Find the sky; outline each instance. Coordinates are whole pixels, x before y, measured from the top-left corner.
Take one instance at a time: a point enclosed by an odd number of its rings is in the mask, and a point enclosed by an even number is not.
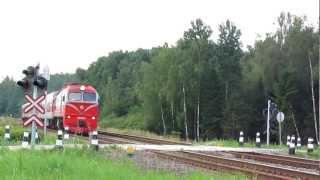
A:
[[[242,31],[241,40],[244,48],[248,45],[253,45],[255,40],[263,38],[265,34],[276,30],[275,21],[282,11],[301,16],[307,16],[307,23],[318,27],[319,9],[319,0],[195,0],[51,0],[0,0],[0,81],[7,75],[16,79],[23,77],[21,71],[28,66],[38,63],[43,67],[48,65],[51,73],[74,73],[77,67],[86,68],[99,57],[107,56],[109,52],[119,50],[135,50],[139,48],[150,48],[162,45],[166,42],[173,46],[183,36],[183,32],[189,28],[191,21],[200,18],[213,29],[213,40],[218,36],[218,25],[229,19]]]

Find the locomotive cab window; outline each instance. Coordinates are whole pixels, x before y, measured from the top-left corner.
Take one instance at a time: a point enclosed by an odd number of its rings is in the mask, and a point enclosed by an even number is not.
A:
[[[96,102],[97,97],[96,99],[96,93],[94,93],[84,92],[83,95],[83,101],[94,102]]]
[[[71,92],[73,93],[69,93],[68,98],[69,101],[81,101],[82,100],[81,93],[79,92]]]

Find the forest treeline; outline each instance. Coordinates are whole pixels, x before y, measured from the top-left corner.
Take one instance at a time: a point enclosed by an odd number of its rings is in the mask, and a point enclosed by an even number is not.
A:
[[[12,77],[8,76],[4,78],[0,84],[0,116],[10,116],[18,118],[21,116],[21,105],[26,102],[24,102],[23,92]],[[48,84],[48,92],[51,92],[57,90],[63,86],[64,82],[66,82],[70,81],[75,82],[79,81],[79,78],[74,74],[60,73],[58,74],[54,74],[52,75]],[[17,70],[17,72],[21,72],[22,75],[22,70]]]
[[[220,25],[217,29],[213,29],[200,19],[192,21],[189,29],[185,30],[175,45],[170,46],[166,44],[150,49],[139,49],[135,51],[116,51],[99,58],[86,69],[78,68],[73,78],[83,82],[87,82],[95,86],[100,94],[101,114],[101,122],[106,125],[115,126],[119,123],[127,128],[139,128],[163,134],[180,134],[183,138],[198,139],[225,138],[237,137],[240,131],[244,131],[246,135],[253,138],[258,131],[264,133],[266,129],[266,118],[263,114],[263,110],[267,107],[267,100],[270,99],[277,104],[279,111],[285,112],[285,119],[282,125],[283,135],[296,134],[303,138],[310,136],[315,137],[315,126],[319,127],[317,117],[314,116],[311,86],[312,81],[314,93],[315,113],[318,113],[318,83],[319,31],[311,25],[305,24],[305,17],[298,17],[290,14],[281,13],[277,20],[277,31],[266,34],[265,38],[257,40],[253,46],[243,47],[241,41],[241,30],[237,28],[235,24],[228,20]],[[0,85],[0,114],[9,112],[14,114],[19,112],[17,103],[4,100],[11,96],[18,97],[12,93],[18,91],[16,85],[7,78]],[[277,122],[272,121],[272,138],[275,142],[277,136]],[[213,34],[218,35],[216,40],[211,39]],[[7,102],[7,106],[3,106],[3,102]]]

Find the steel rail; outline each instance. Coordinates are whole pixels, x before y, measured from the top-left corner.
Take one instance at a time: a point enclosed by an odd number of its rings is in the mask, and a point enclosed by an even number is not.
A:
[[[99,134],[98,137],[99,141],[104,142],[104,144],[115,144],[113,143],[120,144],[137,144],[136,142],[130,141],[129,141],[125,139],[116,138],[104,135]]]
[[[239,152],[231,151],[229,152],[225,152],[231,154],[238,158],[245,159],[251,159],[259,161],[271,163],[284,165],[296,167],[301,168],[311,169],[315,169],[320,171],[320,161],[318,160],[309,159],[296,157],[283,155],[269,154],[265,153],[249,152]]]
[[[117,137],[125,139],[132,140],[140,142],[142,142],[150,144],[156,144],[165,145],[163,144],[170,145],[191,145],[191,143],[175,141],[169,140],[159,139],[147,137],[132,135],[120,133],[109,132],[101,130],[98,130],[98,133],[104,135],[110,136]]]
[[[268,165],[255,162],[250,162],[237,159],[228,158],[219,156],[210,155],[186,151],[182,151],[177,154],[165,152],[155,151],[151,151],[160,156],[179,161],[182,161],[188,164],[194,165],[203,168],[216,170],[239,171],[247,174],[251,174],[254,178],[259,179],[304,179],[317,180],[320,178],[320,174],[313,172],[306,172],[294,169]]]

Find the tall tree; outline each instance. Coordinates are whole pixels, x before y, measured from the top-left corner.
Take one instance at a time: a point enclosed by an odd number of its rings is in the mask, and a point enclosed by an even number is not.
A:
[[[237,107],[234,107],[239,100],[237,90],[241,86],[239,86],[241,78],[241,73],[240,60],[242,56],[241,44],[240,39],[241,33],[239,29],[232,23],[228,19],[225,23],[220,25],[219,28],[218,49],[217,57],[220,65],[219,70],[222,76],[225,83],[224,87],[225,93],[225,101],[224,116],[226,125],[225,125],[227,133],[233,136],[237,136],[235,134],[238,127],[237,122],[238,122],[237,118],[238,116],[234,110]]]
[[[201,65],[202,61],[204,61],[206,57],[203,57],[202,54],[205,54],[208,47],[209,41],[209,37],[211,36],[212,32],[211,28],[209,26],[205,25],[201,19],[196,19],[195,21],[191,22],[191,28],[188,29],[184,34],[184,39],[188,41],[190,41],[192,50],[193,51],[195,52],[194,59],[196,60],[197,64],[195,67],[195,73],[196,71],[198,75],[197,90],[197,110],[196,131],[196,139],[199,140],[200,134],[200,105],[201,85],[201,73],[202,69]]]

